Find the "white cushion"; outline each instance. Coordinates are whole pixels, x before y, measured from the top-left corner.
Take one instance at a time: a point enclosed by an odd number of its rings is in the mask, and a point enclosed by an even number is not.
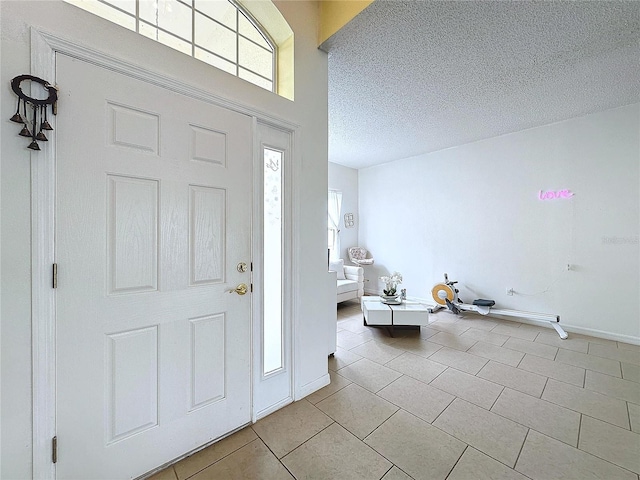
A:
[[[340,259],[335,261],[331,261],[329,264],[329,270],[337,272],[337,279],[339,280],[343,280],[345,279],[344,268],[344,263],[343,259]]]
[[[339,294],[353,291],[357,291],[359,288],[358,282],[357,282],[350,280],[338,280],[337,283],[337,293]]]

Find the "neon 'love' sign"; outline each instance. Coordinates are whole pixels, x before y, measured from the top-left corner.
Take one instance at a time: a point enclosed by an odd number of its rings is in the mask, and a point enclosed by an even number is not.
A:
[[[574,193],[567,189],[555,191],[546,191],[540,190],[538,196],[539,200],[548,200],[553,199],[568,198],[573,197]]]

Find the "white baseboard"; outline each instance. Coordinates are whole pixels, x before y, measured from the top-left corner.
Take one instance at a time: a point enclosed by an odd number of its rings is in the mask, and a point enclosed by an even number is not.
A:
[[[327,374],[305,385],[300,387],[296,393],[295,400],[297,401],[330,384],[330,377],[328,373]]]
[[[293,402],[292,397],[288,397],[260,411],[255,413],[254,423],[263,418]]]

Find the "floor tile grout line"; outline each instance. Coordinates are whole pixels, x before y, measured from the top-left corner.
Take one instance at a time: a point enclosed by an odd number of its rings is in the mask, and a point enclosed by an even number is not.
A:
[[[581,449],[579,446],[575,448],[584,453],[592,456],[610,464],[630,472],[635,475],[640,475],[638,472],[633,471],[628,468],[613,461],[597,455],[597,454]],[[594,418],[583,414],[583,417]],[[582,420],[581,418],[580,432],[581,434]],[[580,443],[580,437],[578,440],[578,446]]]
[[[519,472],[516,470],[516,466],[524,448],[524,446],[528,438],[531,428],[528,428],[517,456],[515,461],[513,467],[512,467],[514,471]]]
[[[280,463],[283,463],[282,459],[289,455],[304,445],[309,441],[315,437],[334,424],[336,424],[343,428],[343,426],[327,415],[332,421],[332,422],[314,434],[306,440],[289,451],[280,457],[273,451],[265,441],[261,439],[266,446],[269,450]]]
[[[493,412],[492,409],[495,405],[506,389],[508,387],[504,386],[503,385],[502,389],[494,401],[491,406],[488,410],[490,412],[495,413],[497,412]]]
[[[608,398],[615,399],[625,402],[627,420],[629,421],[629,427],[630,425],[629,402],[624,399],[616,398],[618,397],[613,397],[607,393],[598,392],[596,391],[592,391],[586,388],[586,376],[589,371],[597,372],[596,370],[587,369],[585,367],[568,364],[568,365],[583,369],[582,385],[575,385],[569,382],[564,381],[555,379],[554,380],[562,384],[570,386],[575,386],[576,388],[580,388],[591,391],[593,393],[597,393],[604,396]],[[535,398],[543,399],[541,397],[546,389],[549,383],[549,379],[552,378],[545,375],[540,375],[546,378],[545,380],[542,392],[539,397],[532,396]],[[569,351],[573,351],[573,350],[560,347],[556,347],[554,345],[550,345],[550,347],[554,347],[556,348],[555,356],[553,361],[556,361],[556,358],[561,351],[560,348]],[[624,428],[618,425],[613,424],[606,420],[598,419],[600,421],[604,423],[610,424],[611,426],[621,428],[628,431],[631,429],[629,428]],[[581,412],[578,412],[570,408],[568,409],[574,411],[580,415],[580,428],[581,426],[583,418],[590,415],[586,415]],[[608,373],[598,372],[599,373],[615,378],[630,381],[622,376],[617,377],[613,375],[609,375]],[[397,346],[394,348],[400,348],[406,353],[415,355],[414,353],[408,350],[404,350],[401,346]],[[591,343],[598,343],[596,342],[588,342],[587,355],[590,349],[591,351]],[[621,370],[621,361],[617,359],[609,359],[617,362]],[[541,338],[540,335],[543,332],[539,332],[535,338],[534,341]],[[563,405],[556,404],[554,401],[549,403],[553,403],[561,408],[568,408]],[[601,459],[607,462],[617,466],[618,465],[605,459]],[[502,385],[501,395],[507,387]],[[436,378],[444,372],[442,372],[439,374],[426,385],[428,385]],[[393,359],[383,364],[385,366],[393,360]],[[509,336],[505,342],[512,338],[517,338]],[[448,365],[445,365],[446,368],[455,368]],[[521,362],[520,361],[516,368],[520,367]],[[539,375],[541,373],[534,372],[530,372]],[[402,375],[412,378],[415,378],[408,375]],[[464,332],[457,334],[459,336],[463,334]],[[544,345],[547,345],[543,342],[538,342]],[[418,381],[424,382],[419,379],[415,379]],[[530,354],[528,355],[538,356],[534,354]],[[454,396],[454,400],[459,397]],[[431,354],[428,356],[432,356],[435,352]],[[526,354],[528,352],[520,352]],[[438,416],[434,421],[437,421]],[[373,339],[375,342],[376,340],[374,337]],[[381,390],[380,388],[376,394]],[[528,433],[531,429],[529,427]],[[599,357],[602,358],[608,358],[606,357]],[[450,331],[445,333],[451,333]],[[583,353],[578,351],[577,353]],[[557,363],[563,363],[562,361]],[[550,401],[545,399],[544,401]],[[510,348],[508,347],[502,347],[505,348]],[[422,357],[425,358],[430,358],[428,357]],[[425,338],[420,338],[423,340]],[[544,356],[540,358],[545,358]],[[390,366],[386,368],[391,368]],[[525,391],[521,393],[526,393]],[[448,408],[448,406],[444,409]],[[524,441],[523,444],[524,447]],[[524,360],[524,355],[523,358]],[[398,357],[393,357],[396,358]],[[436,388],[438,387],[433,387]],[[494,404],[495,406],[495,401]],[[538,432],[541,433],[543,432]],[[521,450],[522,452],[522,447]],[[587,453],[589,452],[584,452]]]
[[[254,433],[257,436],[251,440],[219,458],[215,461],[209,464],[203,468],[188,476],[182,480],[187,480],[191,478],[206,469],[210,467],[232,454],[243,448],[251,443],[257,439],[259,439],[266,444],[253,428],[254,423],[249,425],[244,428],[250,428]],[[185,459],[196,454],[201,452],[216,445],[222,441],[235,435],[244,429],[241,429],[225,438],[214,443],[203,449],[196,452],[188,457],[185,457]],[[176,479],[179,480],[177,472],[174,467],[180,462],[175,462],[172,466],[176,475]]]
[[[445,480],[448,479],[451,474],[466,452],[469,448],[474,448],[467,444],[466,445],[464,449],[449,471],[448,471],[446,477],[445,475]]]

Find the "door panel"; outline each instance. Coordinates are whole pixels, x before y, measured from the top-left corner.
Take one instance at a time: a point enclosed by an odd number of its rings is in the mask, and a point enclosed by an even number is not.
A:
[[[251,421],[250,381],[251,298],[226,292],[240,283],[251,283],[250,272],[239,273],[234,266],[240,262],[251,263],[252,149],[252,125],[250,117],[58,53],[56,60],[56,82],[60,87],[60,105],[57,124],[56,260],[59,266],[56,317],[57,339],[57,428],[59,461],[56,467],[58,478],[133,478]]]

